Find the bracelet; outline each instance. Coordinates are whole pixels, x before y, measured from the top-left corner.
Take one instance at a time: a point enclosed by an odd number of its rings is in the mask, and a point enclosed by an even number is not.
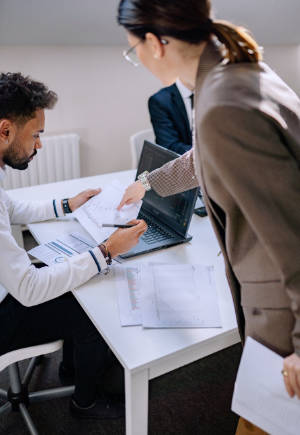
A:
[[[144,171],[137,177],[138,179],[142,184],[146,191],[152,190],[149,182],[148,179],[149,172],[148,171]]]
[[[69,200],[70,199],[66,198],[62,200],[62,206],[64,214],[67,214],[72,213],[72,209],[71,211],[69,204]]]
[[[99,245],[99,248],[103,255],[107,264],[107,265],[111,265],[112,264],[112,260],[111,255],[107,248],[107,246],[103,243]]]

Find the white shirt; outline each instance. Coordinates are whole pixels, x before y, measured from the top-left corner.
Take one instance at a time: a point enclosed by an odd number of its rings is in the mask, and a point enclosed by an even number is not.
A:
[[[185,86],[179,79],[176,80],[176,85],[181,95],[184,102],[188,118],[190,124],[191,132],[193,129],[193,111],[191,103],[191,98],[190,98],[193,93],[193,91],[192,91]]]
[[[44,267],[39,269],[32,265],[26,251],[18,246],[11,232],[11,224],[27,224],[36,221],[41,221],[56,218],[52,201],[13,201],[4,190],[0,187],[0,303],[9,293],[24,306],[33,306],[53,299],[80,286],[98,273],[97,260],[102,271],[108,267],[99,247],[91,249],[97,261],[93,259],[92,255],[88,252],[69,258],[66,262],[52,266]],[[55,200],[57,213],[60,216],[64,216],[60,201]],[[5,174],[4,170],[0,167],[0,182]]]

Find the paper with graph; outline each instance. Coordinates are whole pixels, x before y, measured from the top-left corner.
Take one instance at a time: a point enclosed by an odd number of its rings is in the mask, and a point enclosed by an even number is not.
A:
[[[143,291],[141,304],[142,310],[142,323],[145,328],[208,327],[221,327],[221,323],[214,277],[214,270],[213,266],[209,266],[186,264],[177,264],[173,265],[159,264],[151,264],[146,267],[142,267],[141,278],[143,285]]]
[[[116,267],[116,282],[121,326],[141,325],[145,328],[171,328],[194,327],[221,327],[221,323],[216,289],[213,266],[193,265],[186,264],[182,265],[176,265],[154,263]]]
[[[87,251],[97,246],[97,243],[92,239],[86,235],[78,232],[73,232],[75,233],[65,234],[60,236],[55,239],[44,244],[38,246],[27,252],[48,266],[64,262],[69,258]]]
[[[126,186],[122,185],[118,180],[114,180],[111,184],[107,186],[97,195],[92,198],[76,210],[73,214],[89,234],[96,240],[98,244],[110,236],[115,230],[115,228],[103,228],[102,223],[111,224],[125,224],[131,220],[137,218],[142,202],[142,200],[135,204],[125,205],[120,211],[116,210],[123,196]]]

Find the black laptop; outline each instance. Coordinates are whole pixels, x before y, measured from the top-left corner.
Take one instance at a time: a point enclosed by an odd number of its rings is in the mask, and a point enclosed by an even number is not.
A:
[[[198,189],[197,188],[182,193],[163,198],[151,190],[147,192],[143,200],[143,204],[138,217],[140,219],[144,219],[148,225],[148,229],[140,239],[138,244],[125,254],[120,255],[120,258],[124,259],[190,241],[193,238],[187,233],[193,213],[194,207],[196,201]],[[145,141],[139,162],[136,177],[146,170],[150,172],[160,167],[164,164],[178,157],[178,154],[151,142]]]

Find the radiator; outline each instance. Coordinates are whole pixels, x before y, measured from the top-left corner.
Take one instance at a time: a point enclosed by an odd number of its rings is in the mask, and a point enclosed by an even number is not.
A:
[[[41,138],[43,147],[38,152],[34,158],[29,164],[28,169],[22,171],[6,167],[6,176],[2,182],[2,186],[6,189],[11,189],[47,183],[80,177],[79,141],[79,136],[76,134],[67,134],[63,135],[51,136]]]

